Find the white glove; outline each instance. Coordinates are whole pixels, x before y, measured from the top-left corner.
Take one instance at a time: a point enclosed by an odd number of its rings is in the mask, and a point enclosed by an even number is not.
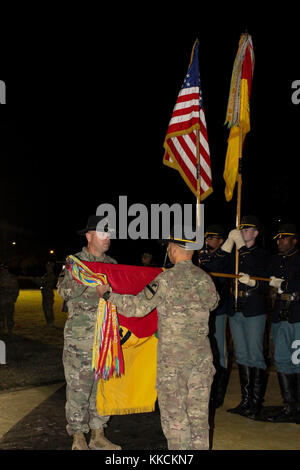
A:
[[[228,253],[231,253],[233,248],[234,242],[232,239],[227,238],[227,239],[223,244],[221,247],[222,250]]]
[[[250,287],[254,287],[256,285],[256,281],[250,278],[249,274],[247,274],[240,272],[239,274],[241,277],[237,280],[240,282]]]
[[[234,229],[230,231],[228,237],[229,239],[233,240],[236,245],[237,249],[239,249],[243,246],[245,246],[245,244],[241,231],[237,229]]]
[[[272,276],[270,277],[271,281],[269,282],[269,286],[274,287],[278,289],[278,292],[282,293],[283,291],[281,289],[282,281],[283,283],[284,279],[278,278],[274,277],[276,276]]]

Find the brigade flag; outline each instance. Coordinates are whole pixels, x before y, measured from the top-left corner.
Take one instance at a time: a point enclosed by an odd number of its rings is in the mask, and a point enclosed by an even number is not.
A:
[[[251,88],[254,66],[254,54],[252,40],[250,35],[246,33],[241,35],[238,51],[235,59],[231,81],[230,90],[225,123],[230,128],[230,132],[228,140],[228,145],[223,176],[226,184],[225,189],[225,197],[228,202],[232,199],[234,189],[238,176],[239,159],[241,156],[242,147],[246,136],[250,129],[250,109],[249,104],[251,92]]]
[[[144,317],[126,317],[117,312],[120,342],[124,367],[124,373],[110,375],[106,381],[102,376],[98,382],[97,405],[98,412],[101,416],[149,412],[154,411],[157,394],[155,386],[156,380],[157,346],[157,313],[156,309]],[[102,277],[111,285],[113,291],[122,294],[136,295],[164,269],[157,267],[147,267],[83,261],[79,264],[75,257],[69,257],[69,269],[75,279],[79,282],[83,281],[81,276],[75,275],[74,271],[83,266],[90,275],[86,281],[93,287],[93,277],[97,278]],[[95,329],[95,339],[99,328],[99,318],[97,318]],[[92,363],[96,365],[94,358],[96,345],[99,350],[99,346],[94,342],[93,358]],[[109,319],[104,320],[107,326]]]
[[[164,164],[179,171],[182,177],[191,190],[199,200],[203,200],[213,191],[212,186],[210,155],[202,95],[199,68],[199,59],[198,57],[199,45],[198,39],[194,44],[189,67],[184,82],[177,99],[169,125],[164,143],[165,152],[163,160]]]

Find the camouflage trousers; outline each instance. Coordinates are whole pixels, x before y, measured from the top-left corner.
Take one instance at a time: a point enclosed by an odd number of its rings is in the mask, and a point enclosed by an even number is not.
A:
[[[48,325],[53,323],[54,321],[54,313],[53,313],[54,295],[52,289],[49,293],[49,291],[42,292],[42,306],[46,322]]]
[[[168,443],[168,450],[209,450],[209,424],[208,419],[210,391],[215,370],[211,362],[205,362],[205,368],[203,364],[191,366],[187,365],[175,367],[166,366],[162,366],[158,368],[157,386],[158,400],[160,411],[162,428]]]
[[[105,427],[110,416],[99,416],[96,408],[97,382],[94,377],[94,373],[91,368],[92,351],[91,347],[83,350],[73,342],[65,344],[63,355],[63,361],[65,376],[67,384],[66,393],[66,418],[68,423],[66,428],[69,435],[79,432],[88,433],[90,429],[99,429]]]
[[[14,323],[14,302],[0,302],[0,330],[4,331],[6,327],[8,331],[9,333],[13,329]]]

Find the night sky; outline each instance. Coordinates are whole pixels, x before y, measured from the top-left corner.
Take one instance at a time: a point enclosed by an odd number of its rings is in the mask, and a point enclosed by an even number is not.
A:
[[[48,26],[40,25],[36,34],[25,35],[3,50],[0,77],[7,85],[7,105],[0,108],[0,140],[1,162],[0,185],[0,221],[34,234],[34,244],[55,249],[58,258],[80,249],[83,241],[75,232],[86,225],[87,218],[102,203],[118,204],[119,195],[128,195],[128,204],[143,203],[149,208],[151,203],[194,203],[195,198],[177,171],[163,165],[163,144],[171,114],[187,70],[194,41],[199,38],[200,73],[210,149],[214,192],[205,201],[205,224],[222,223],[229,230],[235,226],[236,193],[230,203],[225,202],[223,172],[229,131],[224,125],[232,70],[240,35],[246,28],[252,37],[256,62],[251,97],[251,130],[246,139],[243,158],[242,214],[256,214],[265,227],[265,243],[270,243],[276,220],[281,217],[300,226],[299,201],[299,172],[296,167],[299,156],[299,128],[300,106],[292,103],[292,83],[299,78],[299,59],[300,37],[296,12],[284,19],[281,11],[272,18],[264,19],[259,13],[253,22],[245,15],[240,19],[215,22],[215,13],[201,19],[200,7],[189,21],[179,14],[176,23],[152,12],[137,12],[138,21],[130,15],[117,25],[115,18],[104,16],[97,22],[90,11],[90,19]],[[150,242],[113,242],[110,252],[120,262],[137,263],[141,252],[152,250]],[[23,242],[22,250],[33,250],[32,239]]]

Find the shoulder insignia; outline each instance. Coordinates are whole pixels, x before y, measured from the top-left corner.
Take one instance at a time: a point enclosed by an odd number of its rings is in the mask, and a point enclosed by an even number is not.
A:
[[[152,282],[148,284],[147,284],[144,290],[145,298],[146,296],[147,300],[151,300],[153,298],[157,291],[159,286],[159,282],[157,281],[153,282]]]

